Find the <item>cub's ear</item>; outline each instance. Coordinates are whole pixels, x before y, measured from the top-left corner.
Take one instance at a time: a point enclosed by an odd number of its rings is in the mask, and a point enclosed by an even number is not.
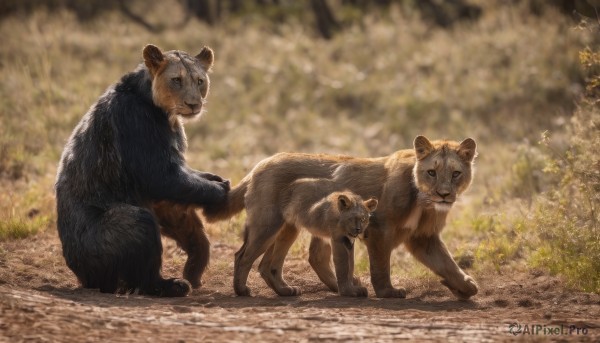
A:
[[[165,60],[164,56],[161,50],[157,46],[149,44],[144,47],[143,52],[143,56],[145,64],[149,70],[152,75],[154,76],[161,65]]]
[[[373,197],[366,201],[364,201],[364,205],[366,206],[370,213],[374,212],[376,209],[378,204],[378,200],[375,198]]]
[[[460,143],[457,153],[464,161],[468,162],[472,162],[477,155],[477,151],[476,150],[477,146],[475,142],[472,138],[467,138]]]
[[[202,65],[206,71],[209,71],[213,65],[214,59],[214,54],[212,49],[206,46],[204,46],[199,54],[195,56],[196,58]]]
[[[422,136],[417,136],[414,141],[414,147],[416,154],[417,160],[421,160],[428,156],[434,149],[433,145],[431,143],[426,137]]]
[[[340,210],[347,210],[351,208],[352,203],[351,201],[346,195],[342,194],[338,196],[338,205]]]

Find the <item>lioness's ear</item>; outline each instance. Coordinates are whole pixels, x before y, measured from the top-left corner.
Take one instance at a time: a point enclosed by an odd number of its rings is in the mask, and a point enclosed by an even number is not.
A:
[[[431,143],[426,137],[422,136],[417,136],[414,141],[414,147],[416,154],[417,160],[420,160],[428,156],[434,149],[433,145]]]
[[[350,208],[351,206],[351,201],[346,195],[342,194],[338,196],[338,205],[340,210],[346,210]]]
[[[378,203],[377,199],[373,197],[368,200],[364,202],[364,204],[371,213],[375,211],[377,207]]]
[[[476,147],[477,148],[475,141],[471,138],[467,138],[461,142],[457,152],[460,157],[465,161],[468,162],[472,162],[477,155]]]
[[[165,61],[164,56],[161,50],[157,46],[149,44],[144,47],[143,52],[143,56],[145,64],[153,76],[154,76],[161,65]]]
[[[199,54],[195,56],[196,58],[202,65],[206,71],[209,71],[213,64],[214,60],[214,54],[211,48],[204,46]]]

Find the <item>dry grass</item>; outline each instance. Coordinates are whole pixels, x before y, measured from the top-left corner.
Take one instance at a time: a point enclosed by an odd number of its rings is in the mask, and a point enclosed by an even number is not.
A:
[[[115,14],[107,14],[100,20],[82,24],[67,12],[8,18],[0,23],[0,70],[4,78],[0,86],[0,169],[5,193],[13,195],[0,197],[0,217],[3,227],[14,221],[25,222],[31,209],[38,209],[47,226],[54,221],[52,185],[60,152],[74,125],[105,88],[141,61],[141,48],[150,42],[167,49],[179,49],[193,52],[208,44],[217,52],[207,116],[187,126],[189,145],[188,160],[192,167],[221,174],[237,182],[261,159],[279,151],[341,153],[360,156],[382,156],[409,146],[418,133],[434,138],[462,139],[471,136],[479,142],[478,170],[472,189],[454,212],[444,237],[451,248],[462,253],[475,253],[484,267],[502,253],[506,262],[519,257],[523,250],[493,238],[491,232],[517,231],[509,218],[527,215],[531,194],[538,191],[535,176],[542,166],[536,158],[539,133],[550,129],[560,145],[584,83],[576,54],[586,46],[598,41],[592,32],[575,30],[569,19],[550,11],[541,17],[531,17],[520,8],[485,1],[483,17],[477,23],[457,25],[452,31],[432,28],[414,16],[393,8],[388,17],[366,16],[360,25],[350,27],[329,41],[319,40],[307,27],[295,22],[274,26],[258,24],[256,18],[238,18],[214,28],[193,21],[180,31],[167,31],[159,35],[150,34]],[[241,217],[208,228],[213,241],[237,242],[242,221]],[[400,249],[394,255],[394,267],[406,273],[415,269]],[[359,250],[358,269],[366,273],[368,264],[364,250]],[[302,238],[293,253],[306,254],[307,238]],[[21,200],[23,194],[33,194],[31,201]]]

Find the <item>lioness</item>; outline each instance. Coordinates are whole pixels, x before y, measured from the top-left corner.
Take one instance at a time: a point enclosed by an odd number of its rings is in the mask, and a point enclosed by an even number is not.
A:
[[[282,208],[283,226],[278,215],[270,216],[257,207],[248,210],[245,240],[241,249],[248,258],[251,266],[257,257],[264,252],[263,246],[266,241],[272,241],[277,236],[275,243],[268,248],[259,266],[260,275],[276,293],[283,296],[300,295],[300,290],[296,287],[291,287],[283,280],[282,269],[285,256],[298,235],[300,228],[305,228],[315,236],[331,239],[333,251],[333,258],[338,282],[331,286],[343,296],[367,296],[367,289],[359,284],[354,284],[353,276],[354,264],[354,239],[358,236],[362,236],[369,223],[369,215],[376,209],[377,200],[373,198],[365,201],[359,196],[350,192],[331,192],[337,186],[330,181],[317,179],[300,179],[293,182],[281,196],[279,204],[271,204]],[[248,288],[235,287],[237,295],[249,295]]]
[[[356,158],[345,156],[318,155],[291,153],[279,153],[260,162],[229,194],[226,207],[204,209],[209,222],[229,217],[245,208],[253,217],[248,217],[245,230],[245,242],[262,243],[259,248],[249,251],[246,243],[235,255],[234,287],[238,295],[250,294],[245,284],[253,261],[273,244],[286,244],[287,238],[280,233],[275,240],[271,232],[278,230],[285,223],[283,201],[284,195],[295,181],[303,178],[328,179],[340,190],[348,189],[364,198],[376,197],[379,202],[377,209],[371,218],[365,242],[367,246],[370,262],[371,281],[377,297],[406,297],[406,290],[392,287],[390,276],[390,258],[392,250],[403,243],[414,256],[442,278],[442,283],[460,298],[468,298],[478,293],[478,287],[474,280],[459,268],[440,237],[448,212],[459,195],[467,189],[472,179],[472,163],[477,154],[475,140],[468,138],[461,142],[442,140],[430,142],[425,136],[417,136],[414,141],[414,149],[400,150],[389,156],[376,158]],[[310,264],[325,284],[332,288],[334,275],[330,267],[331,249],[329,243],[315,235],[311,241],[309,258]],[[284,230],[294,236],[293,229]],[[262,230],[256,230],[253,226],[262,226]],[[273,259],[270,265],[277,265]]]

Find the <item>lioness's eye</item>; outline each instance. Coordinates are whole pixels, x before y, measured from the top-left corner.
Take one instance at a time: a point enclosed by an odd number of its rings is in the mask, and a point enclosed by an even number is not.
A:
[[[197,82],[199,86],[203,85],[204,81],[203,79],[198,79],[198,82]]]
[[[181,77],[174,77],[173,79],[172,77],[172,82],[178,85],[180,85],[182,81]]]
[[[461,174],[461,172],[459,171],[454,171],[452,175],[453,178],[456,178],[460,176]]]
[[[434,170],[429,170],[427,171],[428,175],[430,175],[431,177],[435,177],[436,175],[436,171]]]

